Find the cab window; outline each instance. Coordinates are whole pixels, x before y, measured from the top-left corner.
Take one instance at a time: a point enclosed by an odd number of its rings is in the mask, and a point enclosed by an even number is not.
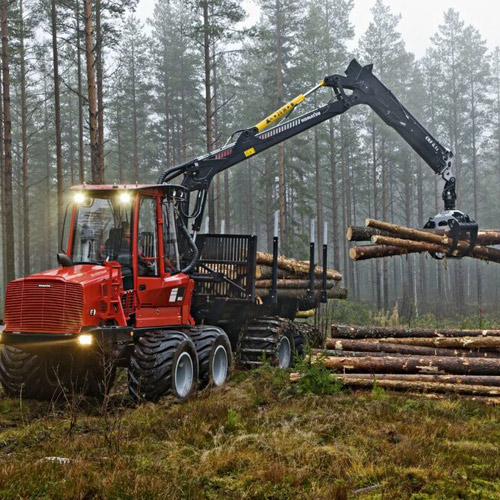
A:
[[[159,272],[158,265],[158,245],[156,215],[156,202],[155,198],[149,197],[141,197],[139,206],[138,229],[138,236],[137,240],[138,244],[138,276],[158,276]]]

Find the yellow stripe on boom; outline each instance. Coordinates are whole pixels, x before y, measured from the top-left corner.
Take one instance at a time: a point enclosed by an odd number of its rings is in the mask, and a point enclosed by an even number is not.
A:
[[[305,100],[305,97],[302,93],[287,103],[280,108],[272,114],[267,117],[255,126],[259,132],[266,128],[275,121],[279,119],[288,113],[296,106]]]

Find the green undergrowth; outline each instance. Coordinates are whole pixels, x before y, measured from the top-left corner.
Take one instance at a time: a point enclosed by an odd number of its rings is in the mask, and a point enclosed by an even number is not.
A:
[[[236,373],[229,385],[219,389],[202,391],[188,402],[180,403],[168,398],[157,404],[130,405],[119,383],[106,408],[93,401],[68,402],[55,404],[0,398],[0,499],[112,499],[348,499],[500,499],[500,409],[464,399],[431,400],[415,396],[397,394],[374,387],[373,391],[356,392],[341,390],[337,382],[309,365],[298,367],[308,380],[307,384],[289,384],[287,373],[265,366],[253,371]]]

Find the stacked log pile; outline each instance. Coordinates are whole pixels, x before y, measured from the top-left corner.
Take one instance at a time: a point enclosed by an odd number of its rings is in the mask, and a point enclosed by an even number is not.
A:
[[[378,386],[396,390],[459,394],[487,397],[497,397],[500,404],[500,330],[478,330],[432,329],[412,328],[332,325],[332,337],[326,341],[326,349],[312,351],[312,355],[343,380],[345,385],[355,387],[372,387],[376,378]]]
[[[354,242],[371,241],[369,245],[357,245],[350,248],[349,253],[350,258],[355,261],[416,253],[429,252],[446,256],[457,256],[469,249],[469,241],[465,239],[459,241],[456,250],[450,251],[453,241],[450,231],[441,229],[429,229],[423,230],[410,228],[373,219],[366,219],[365,223],[366,227],[349,226],[346,234],[348,241]],[[477,259],[500,263],[500,249],[492,248],[492,245],[500,245],[500,230],[491,230],[479,230],[474,248],[468,256]]]
[[[289,258],[282,256],[278,256],[278,271],[277,288],[278,296],[282,298],[295,298],[301,300],[307,300],[309,296],[309,262]],[[272,271],[273,255],[269,253],[257,252],[257,262],[255,288],[257,296],[266,297],[271,294],[272,286]],[[337,270],[331,269],[326,269],[327,281],[327,298],[345,299],[347,296],[347,289],[342,287],[337,284],[342,280],[342,276]],[[319,302],[321,296],[322,284],[323,268],[317,265],[314,270],[314,289],[313,294],[315,302]]]

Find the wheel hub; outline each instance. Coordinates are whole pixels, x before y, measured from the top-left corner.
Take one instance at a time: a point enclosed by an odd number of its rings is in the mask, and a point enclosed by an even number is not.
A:
[[[291,355],[291,347],[289,339],[285,336],[282,336],[279,343],[278,348],[278,364],[279,368],[284,369],[290,367]]]
[[[192,388],[194,380],[194,370],[193,361],[191,357],[187,352],[183,352],[179,357],[176,364],[175,371],[175,378],[174,383],[177,394],[182,398],[187,396],[190,392]]]
[[[224,346],[220,345],[216,349],[213,357],[212,370],[212,374],[213,384],[216,386],[221,386],[225,381],[227,377],[228,367],[229,364],[228,359],[228,355],[226,350]]]

